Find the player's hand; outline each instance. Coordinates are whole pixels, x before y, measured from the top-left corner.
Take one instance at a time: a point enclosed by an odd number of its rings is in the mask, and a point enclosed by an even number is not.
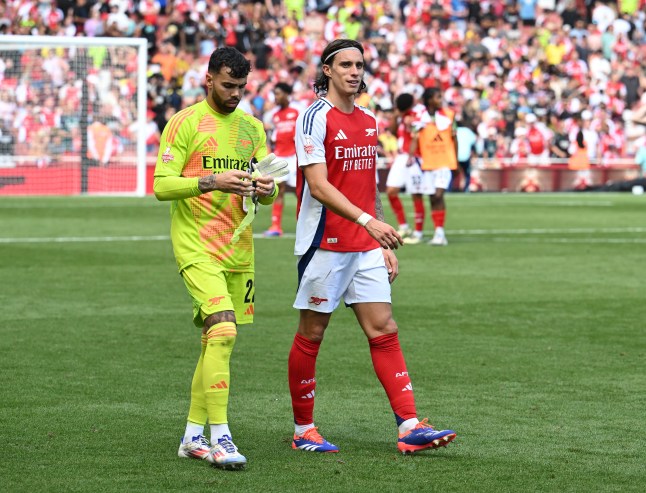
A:
[[[204,193],[216,190],[227,193],[233,193],[242,196],[251,196],[254,190],[252,183],[252,178],[250,173],[243,171],[235,170],[231,170],[221,173],[209,175],[200,178],[198,185],[199,189]]]
[[[270,196],[273,191],[276,185],[273,176],[259,176],[254,180],[255,186],[254,193],[260,197]]]
[[[382,250],[385,262],[388,273],[390,283],[394,282],[394,281],[398,275],[398,260],[393,251],[389,249],[384,249]]]
[[[366,231],[376,240],[377,240],[382,248],[389,249],[397,249],[399,246],[404,244],[402,238],[393,227],[386,223],[373,218],[365,226]]]

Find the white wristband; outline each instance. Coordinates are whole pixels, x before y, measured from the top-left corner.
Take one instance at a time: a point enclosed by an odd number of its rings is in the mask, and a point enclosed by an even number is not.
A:
[[[370,214],[363,212],[357,219],[355,222],[360,225],[360,226],[365,227],[368,222],[372,219],[375,219]]]

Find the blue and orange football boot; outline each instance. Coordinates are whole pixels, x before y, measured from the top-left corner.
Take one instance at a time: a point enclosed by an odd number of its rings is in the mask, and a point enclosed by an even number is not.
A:
[[[262,234],[265,237],[280,237],[284,234],[283,233],[282,229],[279,227],[272,226]]]
[[[413,453],[422,450],[432,448],[439,448],[447,445],[456,438],[456,433],[452,430],[446,430],[438,431],[428,424],[428,420],[425,418],[412,429],[405,433],[399,434],[398,445],[398,449],[402,454]]]
[[[318,432],[318,428],[313,426],[300,436],[294,435],[292,444],[292,448],[306,451],[328,453],[334,453],[339,452],[339,448],[335,445],[325,440]]]

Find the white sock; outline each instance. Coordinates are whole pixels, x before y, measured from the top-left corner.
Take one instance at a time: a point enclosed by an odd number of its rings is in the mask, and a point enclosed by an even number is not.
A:
[[[230,440],[231,436],[231,433],[228,426],[228,422],[223,424],[210,424],[211,440],[211,444],[216,444],[218,440],[226,435]]]
[[[405,230],[410,229],[410,225],[409,227],[408,223],[401,223],[403,224],[399,224],[399,229]]]
[[[423,232],[421,231],[414,231],[413,234],[414,237],[421,239],[423,236]]]
[[[314,423],[309,423],[311,424],[303,425],[299,425],[295,424],[295,435],[300,436],[301,436],[308,430],[312,428],[314,428]]]
[[[192,441],[193,437],[195,437],[199,435],[203,435],[204,431],[204,425],[195,423],[188,421],[186,427],[184,437],[184,442]]]
[[[399,433],[402,434],[407,432],[414,428],[419,422],[420,421],[416,418],[410,418],[399,425],[398,430],[399,428]]]
[[[437,227],[435,230],[435,234],[439,236],[443,236],[445,235],[444,228],[442,227]]]

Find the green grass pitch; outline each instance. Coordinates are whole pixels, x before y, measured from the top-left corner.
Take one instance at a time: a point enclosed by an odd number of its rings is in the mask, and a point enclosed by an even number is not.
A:
[[[349,492],[538,492],[643,491],[646,483],[644,420],[646,405],[646,198],[628,194],[448,195],[447,248],[408,245],[398,251],[401,273],[393,286],[393,306],[420,413],[437,427],[455,429],[459,436],[448,448],[404,457],[396,452],[396,426],[384,393],[373,372],[367,344],[350,310],[339,308],[334,315],[319,357],[316,420],[323,435],[341,448],[340,454],[316,455],[290,449],[293,426],[287,380],[287,358],[299,316],[291,306],[297,282],[292,237],[256,240],[256,324],[241,328],[232,361],[230,423],[236,443],[250,462],[243,472],[218,471],[204,463],[175,457],[186,420],[189,385],[199,348],[199,333],[191,324],[191,304],[176,270],[169,238],[169,205],[148,198],[0,198],[0,487],[1,491],[78,492],[277,492],[300,491]],[[295,196],[288,195],[283,229],[294,232]],[[257,217],[254,232],[261,233],[269,224],[269,209]],[[384,196],[388,219],[394,220]]]

